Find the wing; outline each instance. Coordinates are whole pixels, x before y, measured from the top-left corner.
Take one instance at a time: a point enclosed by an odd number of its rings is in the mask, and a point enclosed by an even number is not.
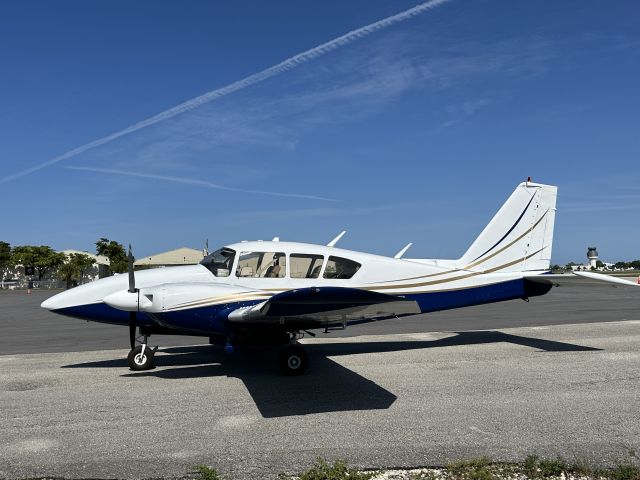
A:
[[[576,272],[566,274],[545,274],[530,276],[526,276],[525,279],[535,282],[550,284],[554,286],[595,286],[607,283],[617,286],[636,287],[640,287],[640,283],[635,283],[631,281],[616,277],[599,273],[587,272]]]
[[[281,323],[294,324],[306,328],[315,328],[357,321],[366,321],[389,317],[421,313],[417,303],[400,296],[396,296],[358,289],[338,287],[313,287],[286,291],[275,295],[266,301],[251,307],[245,307],[237,309],[229,314],[229,321],[236,323],[249,324],[256,324]]]

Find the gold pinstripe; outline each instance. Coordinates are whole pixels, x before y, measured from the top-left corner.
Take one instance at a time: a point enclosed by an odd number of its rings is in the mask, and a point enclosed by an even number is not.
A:
[[[379,287],[353,287],[371,291],[411,288],[448,283],[476,276],[495,272],[524,261],[536,255],[548,247],[543,247],[532,254],[524,256],[513,261],[484,271],[477,272],[473,272],[455,277],[440,280],[410,284],[378,286]],[[268,299],[276,292],[285,291],[281,289],[270,289],[271,293],[249,292],[221,297],[212,297],[207,299],[181,304],[165,311],[171,311],[186,308],[200,306],[209,306],[223,304],[233,300],[240,300],[247,301]],[[478,287],[475,285],[470,286],[449,289],[433,290],[392,292],[396,295],[404,295],[426,293],[433,293],[463,290]]]
[[[285,290],[279,288],[266,289],[235,293],[216,297],[211,297],[194,301],[181,303],[166,310],[169,311],[194,307],[218,305],[234,301],[248,301],[268,299],[275,294]],[[465,279],[484,274],[495,272],[526,260],[539,253],[547,247],[540,248],[540,250],[511,262],[483,271],[466,273],[466,274],[439,280],[407,284],[380,285],[376,286],[372,285],[353,287],[370,291],[387,290],[436,285]],[[534,225],[508,244],[487,257],[461,268],[451,269],[446,271],[419,276],[387,281],[377,283],[402,282],[408,280],[431,278],[457,272],[464,271],[482,264],[508,249],[536,228],[546,216],[549,211],[548,209]],[[451,289],[401,292],[393,292],[397,295],[427,293],[434,293],[446,291],[454,291],[472,288],[476,286],[470,286]]]
[[[403,288],[410,288],[440,284],[464,279],[480,275],[494,272],[526,260],[539,253],[547,247],[544,247],[529,255],[519,258],[514,261],[484,271],[472,272],[467,274],[440,280],[410,284],[394,285],[389,285],[373,287],[362,287],[362,289],[369,290],[385,290]]]

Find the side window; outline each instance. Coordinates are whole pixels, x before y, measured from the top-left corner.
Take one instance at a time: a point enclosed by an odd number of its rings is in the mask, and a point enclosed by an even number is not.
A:
[[[241,252],[236,270],[236,277],[266,278],[284,278],[286,271],[286,257],[284,253],[280,252]]]
[[[323,277],[331,279],[349,279],[358,271],[361,266],[359,263],[345,258],[330,256],[328,260],[326,268]]]
[[[291,278],[317,278],[319,277],[324,258],[322,255],[300,254],[290,254],[290,274]]]

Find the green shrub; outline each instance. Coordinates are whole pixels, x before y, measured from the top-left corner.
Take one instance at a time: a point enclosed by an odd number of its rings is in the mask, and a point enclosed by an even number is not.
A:
[[[624,462],[626,463],[619,464],[614,468],[609,471],[607,476],[612,480],[640,480],[640,467],[629,462]]]
[[[199,480],[223,480],[223,478],[215,469],[203,464],[195,466],[195,473],[199,474]]]
[[[559,475],[568,470],[568,466],[565,460],[560,457],[555,458],[557,459],[543,459],[539,460],[538,465],[539,471],[542,476],[545,477],[559,476]]]
[[[523,471],[529,478],[533,478],[537,477],[539,473],[538,468],[539,456],[535,455],[528,455],[525,459],[522,465],[523,467]]]
[[[574,459],[573,464],[569,467],[569,471],[574,474],[589,478],[593,478],[600,477],[598,470],[589,459],[583,456],[579,456]]]

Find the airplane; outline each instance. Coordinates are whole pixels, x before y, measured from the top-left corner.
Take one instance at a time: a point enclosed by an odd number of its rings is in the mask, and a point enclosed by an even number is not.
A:
[[[237,347],[279,347],[278,365],[285,375],[301,375],[308,369],[308,356],[298,341],[306,334],[315,336],[314,330],[329,330],[359,323],[516,299],[524,299],[544,295],[556,286],[578,277],[574,275],[551,275],[549,271],[556,211],[557,186],[534,183],[529,179],[519,185],[464,254],[456,260],[417,259],[403,258],[411,243],[393,257],[389,257],[341,249],[335,246],[345,231],[326,245],[278,241],[246,241],[225,246],[203,258],[201,264],[135,271],[130,245],[128,275],[115,275],[73,288],[45,300],[40,306],[61,315],[97,322],[129,326],[130,350],[127,358],[130,369],[136,371],[154,368],[155,349],[147,345],[151,334],[177,334],[209,337],[209,342],[232,350]],[[575,272],[585,279],[639,287],[630,281],[588,272]]]

